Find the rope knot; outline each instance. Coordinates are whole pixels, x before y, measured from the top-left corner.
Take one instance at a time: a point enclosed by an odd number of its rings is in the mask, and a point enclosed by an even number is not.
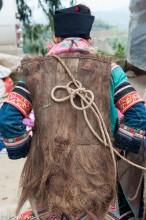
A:
[[[52,99],[56,102],[63,102],[69,99],[70,99],[71,104],[75,109],[84,111],[83,112],[84,118],[89,128],[95,137],[106,147],[108,146],[110,149],[111,154],[113,161],[115,173],[115,181],[116,179],[116,162],[115,158],[114,153],[116,154],[122,159],[131,165],[143,170],[146,171],[146,168],[138,165],[128,160],[120,154],[117,150],[113,148],[111,140],[106,127],[102,116],[97,106],[94,102],[94,96],[93,92],[82,87],[82,86],[81,82],[77,81],[74,77],[69,69],[66,65],[61,59],[61,58],[56,55],[53,55],[62,65],[68,74],[72,81],[71,81],[65,86],[58,86],[54,87],[51,93],[51,95]],[[87,108],[90,108],[93,113],[94,114],[97,121],[97,123],[99,126],[102,137],[102,139],[93,128],[88,119],[88,117],[86,111]],[[63,98],[57,99],[54,94],[57,89],[65,89],[67,92],[68,94],[69,95]],[[78,107],[74,102],[74,100],[76,96],[79,96],[80,98],[81,103],[81,107]],[[77,88],[73,89],[71,86],[72,84]]]
[[[87,90],[83,87],[82,86],[81,82],[80,82],[77,80],[74,81],[76,82],[70,81],[66,86],[62,86],[62,85],[54,87],[51,93],[51,95],[52,99],[56,102],[63,102],[69,99],[70,99],[71,104],[75,109],[80,110],[84,110],[91,107],[94,101],[94,95],[92,91],[88,90]],[[55,95],[56,90],[58,90],[59,89],[63,89],[67,91],[68,94],[69,95],[63,98],[56,98]],[[74,99],[75,101],[76,96],[80,97],[80,100],[85,103],[87,104],[81,107],[80,107],[76,105]],[[71,87],[72,85],[76,87],[77,88],[73,88]]]

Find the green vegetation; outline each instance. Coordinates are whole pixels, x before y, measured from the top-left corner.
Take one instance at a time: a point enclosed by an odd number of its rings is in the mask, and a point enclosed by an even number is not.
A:
[[[98,47],[98,43],[102,45],[107,45],[108,48],[107,51],[110,51],[110,47],[111,49],[111,53],[113,50],[113,56],[115,56],[119,58],[121,58],[125,57],[125,50],[127,46],[127,33],[120,29],[120,28],[110,24],[104,21],[100,20],[95,20],[93,27],[93,37],[98,40],[96,41],[98,42],[96,46]],[[101,46],[99,53],[104,54],[106,54],[105,46],[104,49],[105,51],[103,52],[101,48],[103,47]],[[112,54],[108,54],[106,55],[110,55]]]
[[[119,44],[123,45],[124,48],[126,48],[127,44],[127,37],[119,36],[118,38],[117,35],[115,37],[111,37],[106,39],[106,41],[111,47],[115,49],[116,45]]]
[[[107,55],[101,50],[96,50],[97,53],[101,55]]]
[[[53,17],[56,9],[57,11],[61,6],[61,0],[38,0],[38,6],[43,9],[42,10],[48,20],[48,25],[33,25],[32,22],[32,11],[25,2],[25,0],[16,0],[18,9],[20,15],[20,19],[23,24],[23,40],[24,38],[23,45],[24,51],[25,53],[36,54],[43,54],[43,55],[47,53],[45,46],[47,39],[52,38],[53,28],[54,30]],[[123,35],[125,34],[125,33],[117,27],[110,24],[104,21],[100,20],[95,20],[93,27],[93,31],[96,38],[98,38],[98,32],[96,36],[96,32],[104,30],[106,30],[103,35],[104,41],[105,42],[109,44],[114,51],[114,55],[118,57],[124,57],[125,55],[125,50],[127,43],[127,37]],[[70,5],[73,5],[75,2],[75,0],[70,0]],[[103,54],[105,54],[100,50],[99,49],[98,53]],[[102,34],[101,33],[100,38],[102,38]]]
[[[122,59],[126,57],[124,56],[126,56],[124,47],[119,43],[116,45],[115,45],[114,49],[115,51],[113,55],[109,54],[106,53],[101,50],[96,50],[97,53],[103,55],[109,56],[113,56],[114,58],[118,58]]]
[[[104,21],[100,20],[95,20],[93,26],[93,30],[95,30],[99,28],[108,29],[113,28],[113,26]]]
[[[119,58],[123,58],[127,55],[125,55],[125,51],[127,44],[127,37],[121,37],[117,38],[117,37],[115,38],[107,38],[107,40],[106,40],[110,46],[114,49],[114,56],[118,57]]]
[[[125,58],[125,50],[123,46],[121,46],[123,45],[119,43],[115,45],[114,50],[115,48],[115,52],[114,56],[117,58]]]
[[[46,52],[46,50],[44,48],[45,41],[49,36],[49,31],[52,32],[53,32],[54,29],[53,18],[54,15],[56,10],[58,10],[61,6],[61,1],[59,0],[38,0],[38,6],[43,9],[42,10],[46,17],[48,21],[48,25],[44,26],[45,25],[35,25],[35,27],[32,23],[32,12],[31,8],[29,8],[25,1],[26,0],[16,0],[17,5],[19,14],[20,14],[20,21],[22,22],[23,26],[23,30],[24,48],[24,52],[28,53],[37,54],[45,54]],[[75,2],[75,0],[70,0],[70,4],[73,5]]]
[[[49,26],[40,25],[30,26],[32,25],[27,25],[25,26],[24,37],[24,43],[23,41],[24,47],[23,45],[24,51],[25,53],[34,54],[40,54],[45,55],[47,53],[47,49],[45,47],[46,42],[49,37],[50,39],[49,30]]]
[[[116,26],[112,26],[111,28],[111,32],[114,34],[124,34],[125,32],[118,27]]]

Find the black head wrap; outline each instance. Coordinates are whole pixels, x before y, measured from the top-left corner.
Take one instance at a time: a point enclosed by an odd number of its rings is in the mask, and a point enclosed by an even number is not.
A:
[[[90,10],[85,6],[84,8],[82,5],[78,5],[73,7],[72,7],[56,11],[55,14],[54,18],[54,22],[55,36],[58,37],[64,37],[62,38],[71,37],[81,37],[85,39],[89,39],[90,37],[90,33],[94,20],[94,16],[91,15]]]

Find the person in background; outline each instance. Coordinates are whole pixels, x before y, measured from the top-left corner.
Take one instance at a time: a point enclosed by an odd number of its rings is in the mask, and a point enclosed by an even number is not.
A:
[[[1,65],[0,66],[0,108],[1,108],[4,101],[8,95],[12,90],[13,88],[13,82],[11,78],[9,77],[11,73],[11,70],[10,69],[5,67]],[[3,139],[0,133],[0,154],[6,153],[6,150],[5,145],[3,141]]]

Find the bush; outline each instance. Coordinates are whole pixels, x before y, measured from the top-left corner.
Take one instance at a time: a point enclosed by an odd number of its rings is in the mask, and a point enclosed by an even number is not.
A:
[[[24,52],[24,53],[35,54],[41,54],[45,55],[47,53],[47,49],[45,49],[45,41],[50,37],[48,29],[50,28],[48,26],[40,25],[34,25],[36,26],[29,25],[25,25],[23,30],[24,32],[24,36],[23,34],[24,40],[23,44]]]
[[[124,58],[125,56],[125,50],[123,46],[121,45],[123,44],[118,43],[117,45],[116,43],[114,50],[115,48],[115,52],[114,56],[120,58]]]

